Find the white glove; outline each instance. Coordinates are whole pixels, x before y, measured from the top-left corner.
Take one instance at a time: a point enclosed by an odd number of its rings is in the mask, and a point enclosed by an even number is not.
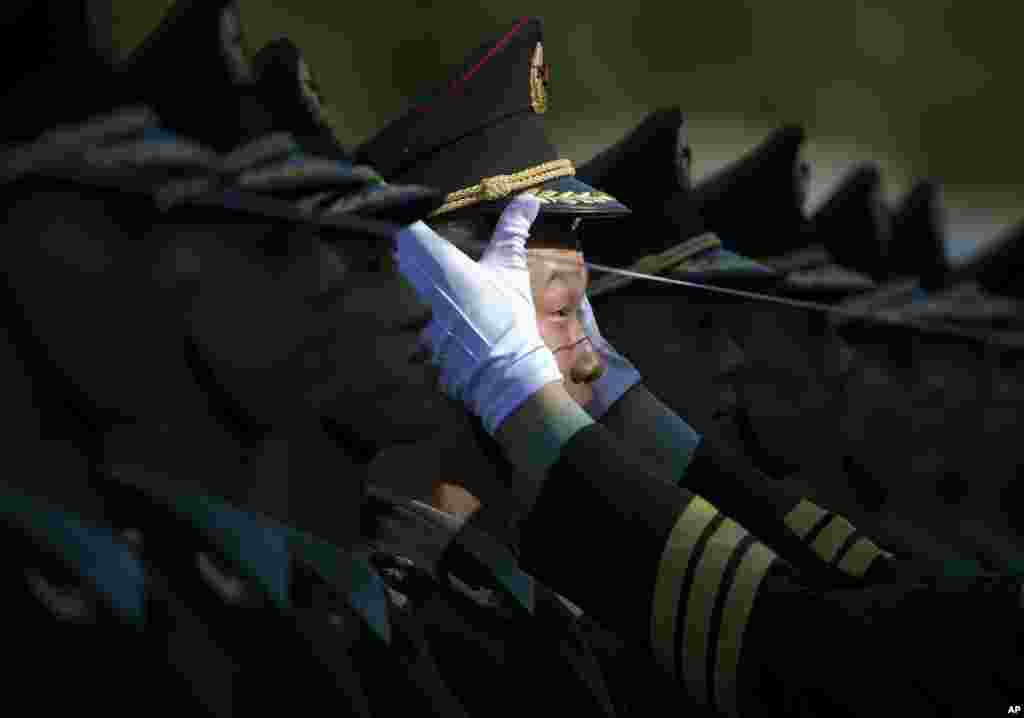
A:
[[[581,324],[594,350],[601,355],[605,363],[605,370],[601,377],[591,385],[593,393],[593,399],[586,407],[587,412],[596,420],[600,419],[617,400],[629,389],[643,380],[640,373],[632,363],[614,349],[600,333],[594,312],[585,294],[580,307]]]
[[[539,209],[539,200],[529,194],[514,198],[500,217],[493,236],[479,263],[472,260],[459,249],[442,238],[420,221],[400,231],[397,240],[398,269],[433,310],[433,319],[422,335],[439,369],[441,385],[449,396],[462,402],[482,420],[483,427],[491,436],[508,416],[545,385],[564,379],[553,354],[545,345],[538,330],[527,265],[525,244]]]

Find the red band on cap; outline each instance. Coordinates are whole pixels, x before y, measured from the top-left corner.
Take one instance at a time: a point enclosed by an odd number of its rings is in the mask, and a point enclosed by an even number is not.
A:
[[[486,53],[484,57],[471,68],[461,77],[451,83],[448,90],[449,94],[453,94],[459,90],[464,85],[505,45],[522,27],[525,23],[529,21],[530,17],[523,17],[504,35],[500,38],[496,44]],[[433,105],[422,105],[414,108],[417,112],[426,113],[431,109]]]

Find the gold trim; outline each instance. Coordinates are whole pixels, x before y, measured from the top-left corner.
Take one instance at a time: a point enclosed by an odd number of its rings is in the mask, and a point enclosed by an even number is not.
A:
[[[304,58],[300,57],[298,63],[298,82],[302,96],[308,108],[318,121],[327,125],[324,115],[324,100],[319,85],[313,76],[309,65]]]
[[[629,267],[629,271],[651,274],[656,274],[669,271],[688,259],[704,251],[721,247],[721,240],[712,233],[704,233],[672,247],[659,253],[642,257]],[[591,283],[587,293],[589,297],[595,297],[621,286],[634,282],[635,278],[626,276],[609,274]]]
[[[569,159],[557,159],[507,175],[498,175],[482,179],[479,183],[448,194],[443,205],[428,216],[432,217],[479,203],[503,198],[513,193],[522,191],[553,179],[575,175],[575,168]]]
[[[720,590],[728,561],[735,551],[738,545],[749,533],[732,520],[726,518],[708,542],[701,556],[686,605],[686,627],[680,664],[690,697],[703,705],[710,705],[710,693],[713,689],[707,674],[707,660],[712,648],[709,641],[713,608]]]
[[[863,577],[869,567],[883,553],[870,540],[862,537],[854,543],[839,562],[838,568],[846,574],[859,578]]]
[[[724,607],[715,668],[715,697],[718,710],[727,716],[738,717],[738,670],[742,649],[742,641],[758,590],[772,563],[777,559],[777,555],[762,543],[754,543],[742,560],[737,570]]]
[[[660,561],[654,590],[651,620],[651,640],[653,651],[665,670],[675,678],[676,657],[675,652],[675,636],[681,599],[680,594],[687,566],[702,532],[719,513],[714,506],[699,496],[694,496],[675,524],[668,538]]]
[[[722,243],[717,236],[711,233],[704,233],[660,253],[643,257],[636,261],[630,271],[654,274],[671,271],[681,264],[708,250],[720,248]]]
[[[522,194],[531,194],[539,198],[542,204],[555,203],[572,204],[599,204],[618,201],[612,196],[600,191],[580,192],[547,190],[527,189]]]
[[[803,498],[784,518],[785,525],[801,539],[805,538],[811,530],[827,513],[824,509]]]
[[[856,530],[854,526],[842,516],[835,515],[829,523],[815,539],[812,543],[812,547],[816,554],[825,562],[831,563],[835,558],[843,544]]]
[[[539,114],[545,113],[547,108],[547,85],[549,78],[549,69],[543,60],[543,45],[538,41],[531,59],[529,79],[531,105],[534,111]]]

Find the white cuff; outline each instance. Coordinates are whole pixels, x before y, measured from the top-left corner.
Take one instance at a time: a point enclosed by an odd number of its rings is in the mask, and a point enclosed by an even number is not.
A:
[[[530,397],[549,383],[563,380],[562,374],[553,355],[546,346],[541,345],[503,370],[482,372],[477,376],[487,376],[495,381],[492,385],[472,388],[467,394],[477,400],[474,411],[481,419],[484,428],[492,437],[499,426]]]

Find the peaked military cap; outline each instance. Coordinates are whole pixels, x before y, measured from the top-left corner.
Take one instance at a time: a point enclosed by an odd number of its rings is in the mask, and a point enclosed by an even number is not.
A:
[[[799,153],[805,139],[805,132],[801,126],[787,125],[778,128],[758,145],[737,160],[697,183],[691,199],[703,223],[703,230],[713,232],[721,238],[726,248],[757,258],[775,256],[806,245],[804,234],[806,223],[803,208],[806,197],[806,168],[799,160]]]
[[[604,149],[577,169],[576,178],[614,194],[636,211],[642,206],[663,202],[676,192],[692,190],[691,168],[692,152],[689,141],[685,117],[681,109],[677,106],[659,109],[650,113],[635,127],[616,143]]]
[[[822,245],[840,266],[864,273],[877,280],[889,274],[885,264],[885,253],[890,239],[891,217],[882,197],[882,177],[879,168],[873,164],[864,164],[849,172],[823,205],[811,218],[810,243]]]
[[[635,199],[628,193],[624,199],[633,205],[633,215],[616,223],[594,226],[588,230],[588,256],[600,263],[615,265],[632,264],[632,270],[693,282],[737,286],[783,294],[810,295],[816,298],[841,297],[875,287],[871,277],[836,263],[835,257],[822,246],[806,246],[813,240],[803,210],[808,170],[797,158],[805,133],[798,126],[782,126],[744,156],[691,187],[688,172],[691,153],[683,129],[683,114],[676,109],[654,112],[616,144],[600,153],[583,167],[597,187],[623,193],[643,182],[643,167],[652,167],[664,186]],[[607,275],[594,283],[593,290],[599,294],[632,281]],[[645,239],[627,243],[615,242],[614,232]],[[765,257],[756,261],[743,254]]]
[[[613,217],[628,214],[629,210],[611,196],[575,178],[572,161],[562,158],[544,130],[542,115],[547,111],[549,70],[544,57],[541,20],[523,17],[503,33],[474,50],[446,81],[423,91],[401,116],[391,122],[357,150],[357,160],[375,166],[389,181],[434,186],[446,192],[446,202],[435,215],[471,207],[474,212],[499,213],[515,193],[530,192],[541,201],[541,216]]]
[[[248,126],[259,116],[253,71],[241,27],[241,20],[236,0],[178,0],[166,14],[159,25],[119,66],[125,82],[132,90],[134,101],[154,108],[167,127],[220,151],[230,150],[240,142],[264,131],[262,127],[254,130]]]
[[[1024,298],[1024,282],[1020,282],[1019,275],[1024,259],[1024,221],[1003,231],[1000,235],[969,256],[964,263],[956,268],[951,279],[955,281],[974,280],[992,293],[1009,297]]]
[[[939,187],[935,182],[924,180],[916,183],[892,215],[892,232],[886,256],[886,263],[890,277],[917,276],[923,289],[935,289],[943,285],[951,270],[946,255],[942,211],[939,201]]]
[[[635,261],[628,269],[632,272],[642,273],[677,280],[705,284],[725,285],[753,289],[772,289],[779,283],[781,276],[772,269],[724,248],[720,240],[713,233],[706,233],[678,244],[662,252],[644,256]],[[622,275],[606,274],[590,283],[587,296],[597,297],[634,283],[637,278]]]
[[[79,121],[108,106],[110,95],[117,93],[112,77],[106,76],[113,61],[114,53],[110,36],[109,8],[106,3],[93,0],[41,0],[22,4],[2,20],[6,36],[20,40],[9,42],[0,67],[0,83],[7,111],[0,134],[4,141],[19,142],[31,140],[55,124]]]
[[[221,151],[234,148],[211,175],[173,183],[162,189],[161,201],[167,204],[202,204],[328,227],[349,228],[388,238],[402,225],[422,218],[442,203],[437,191],[421,187],[389,187],[371,167],[354,166],[322,116],[322,102],[303,57],[293,44],[284,39],[268,45],[251,64],[241,33],[237,4],[226,0],[195,1],[179,0],[155,31],[148,36],[119,69],[131,97],[152,98],[165,127]],[[189,95],[164,89],[168,87],[187,87],[176,81],[177,73],[189,71],[202,79],[187,85]],[[188,68],[177,65],[182,54],[188,56]],[[360,214],[367,222],[338,216]],[[330,199],[329,213],[320,205]]]
[[[799,296],[807,296],[820,301],[840,300],[848,296],[874,290],[880,280],[890,275],[884,259],[890,236],[890,213],[881,196],[881,174],[875,165],[863,164],[844,176],[837,187],[810,219],[804,221],[803,230],[799,233],[800,243],[782,255],[763,259],[765,263],[786,276],[777,288],[780,293]]]
[[[693,201],[690,173],[691,150],[685,129],[685,118],[679,107],[653,111],[615,144],[601,151],[581,168],[580,174],[599,188],[623,196],[633,207],[633,213],[612,223],[604,223],[588,228],[587,253],[589,259],[612,265],[629,264],[629,270],[686,281],[758,287],[771,286],[778,278],[769,268],[725,248],[718,236],[701,231],[702,224]],[[590,296],[597,296],[634,282],[632,278],[611,274],[601,276],[591,285]],[[630,236],[631,242],[619,241],[622,236]]]
[[[252,63],[259,92],[273,130],[289,132],[308,151],[319,156],[337,159],[351,159],[349,153],[335,137],[324,112],[325,99],[311,68],[300,50],[289,38],[281,37],[265,46],[254,55]]]
[[[346,213],[381,219],[403,225],[423,219],[443,203],[443,194],[436,189],[413,185],[393,185],[386,183],[374,169],[366,165],[354,165],[329,126],[322,112],[323,99],[301,52],[288,38],[281,38],[261,49],[254,58],[260,101],[271,119],[273,130],[290,133],[301,148],[289,162],[263,170],[251,178],[247,187],[272,194],[284,194],[301,199],[300,204],[309,211],[323,217]]]
[[[776,129],[765,140],[732,163],[700,181],[689,191],[679,189],[661,205],[661,211],[685,240],[704,232],[711,232],[721,242],[714,249],[697,253],[685,262],[672,263],[670,273],[680,279],[755,286],[781,294],[808,295],[821,299],[839,298],[874,288],[872,277],[836,261],[838,257],[812,235],[812,225],[803,212],[810,168],[799,160],[799,151],[805,139],[805,131],[800,126],[786,125]],[[837,209],[852,204],[859,210],[862,206],[847,199],[846,192],[834,201]],[[685,243],[660,254],[666,256],[686,247]],[[595,242],[600,252],[611,245],[607,242]]]
[[[288,223],[309,224],[326,229],[391,239],[401,225],[369,217],[317,213],[290,199],[281,199],[279,194],[310,194],[316,191],[350,191],[380,180],[369,168],[357,168],[346,162],[325,160],[304,154],[291,137],[279,133],[248,144],[225,156],[162,128],[154,113],[147,108],[123,108],[109,115],[94,118],[81,125],[59,127],[41,136],[38,140],[0,153],[0,183],[41,182],[48,187],[55,181],[101,190],[118,190],[127,197],[146,198],[151,208],[167,211],[179,208],[193,213],[206,209],[216,213],[246,214]],[[435,192],[435,204],[441,201]]]
[[[656,110],[645,117],[620,140],[602,150],[578,169],[577,178],[620,199],[630,207],[634,214],[619,221],[587,227],[587,247],[590,260],[609,265],[625,266],[644,256],[656,255],[704,232],[703,225],[691,200],[690,151],[683,112],[677,107]],[[629,242],[622,241],[623,236],[631,237]]]

